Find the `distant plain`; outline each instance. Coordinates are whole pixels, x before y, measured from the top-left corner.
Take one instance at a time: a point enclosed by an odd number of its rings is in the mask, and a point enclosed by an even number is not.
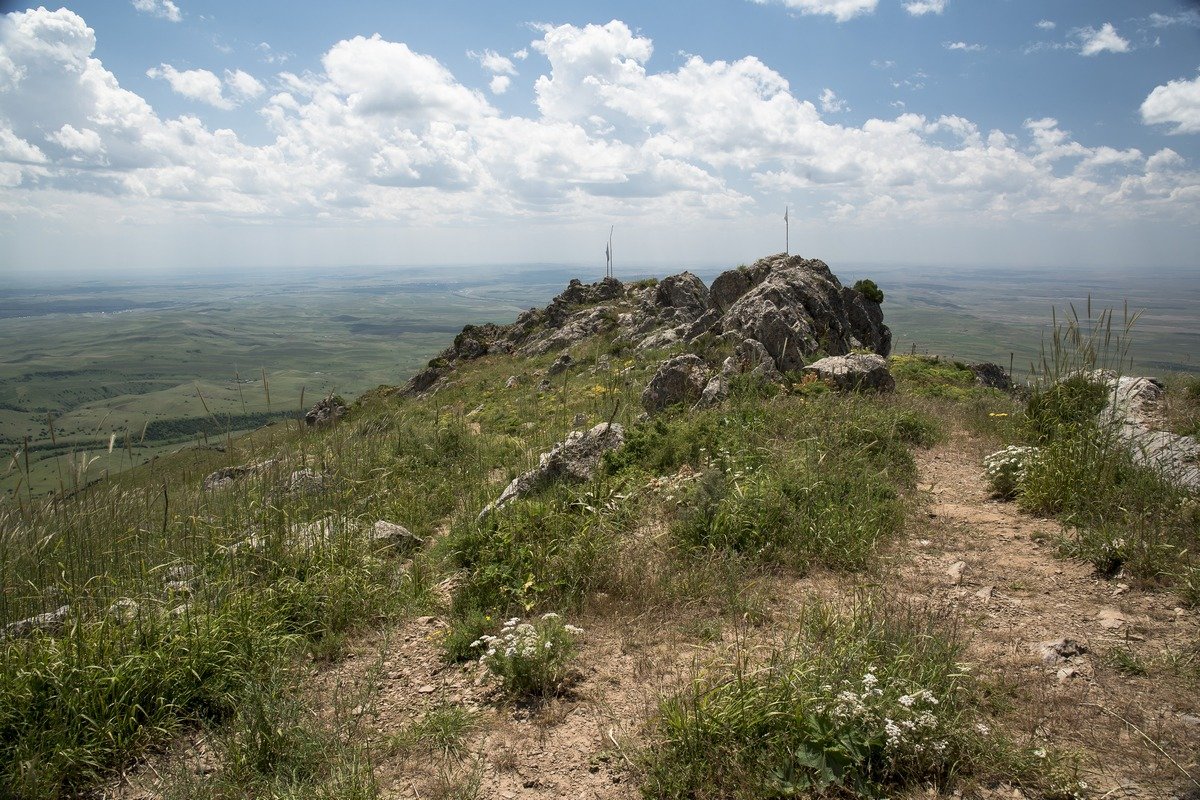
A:
[[[521,265],[499,268],[375,268],[150,278],[18,281],[0,289],[0,443],[5,459],[0,471],[0,492],[42,493],[146,461],[157,454],[194,445],[218,446],[223,437],[296,413],[331,391],[350,398],[381,384],[399,384],[442,349],[465,323],[510,322],[524,308],[543,305],[573,277],[595,281],[602,269]],[[943,267],[873,267],[832,264],[843,283],[870,276],[885,290],[884,315],[894,334],[894,351],[936,354],[967,361],[994,361],[1023,374],[1035,360],[1054,313],[1086,315],[1089,300],[1094,317],[1105,307],[1142,313],[1134,328],[1133,367],[1151,375],[1200,370],[1200,270],[951,269]],[[647,268],[618,271],[619,277],[630,279],[679,271]],[[709,282],[720,268],[691,268]]]

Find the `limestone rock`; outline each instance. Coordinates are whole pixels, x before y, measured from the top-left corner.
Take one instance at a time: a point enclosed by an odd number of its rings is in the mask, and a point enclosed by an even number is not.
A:
[[[335,422],[346,414],[347,409],[342,399],[334,394],[330,394],[314,405],[305,415],[305,424],[311,427],[327,425]]]
[[[562,442],[540,456],[538,466],[514,479],[497,498],[480,512],[480,519],[505,506],[512,501],[557,481],[581,482],[591,478],[605,452],[621,447],[624,442],[624,430],[620,424],[601,423],[586,431],[574,431]]]
[[[851,354],[846,356],[830,356],[805,367],[804,371],[815,375],[840,391],[857,391],[866,390],[886,392],[894,390],[895,382],[883,357],[875,354]]]
[[[316,494],[325,490],[325,476],[308,468],[304,468],[292,472],[282,485],[283,491],[289,494]]]
[[[245,477],[262,474],[267,472],[276,466],[277,462],[273,459],[257,463],[227,467],[215,471],[206,476],[203,485],[203,491],[213,491],[225,488]]]
[[[974,373],[976,383],[986,388],[992,388],[1004,391],[1010,391],[1013,387],[1011,377],[1003,368],[996,364],[988,362],[981,362],[968,365],[969,369]]]
[[[8,624],[4,628],[2,638],[22,638],[31,636],[38,632],[50,634],[56,634],[62,629],[70,614],[70,605],[64,605],[52,611],[40,614]]]
[[[548,375],[557,375],[567,370],[574,364],[574,360],[569,353],[564,352],[555,360],[548,370]]]
[[[658,305],[668,308],[680,309],[693,318],[701,316],[708,309],[708,289],[700,279],[689,271],[665,278],[657,284],[655,297]]]
[[[370,541],[374,544],[397,549],[406,549],[423,544],[424,540],[403,526],[384,520],[375,522],[369,534]]]
[[[686,354],[669,359],[661,364],[641,395],[641,402],[646,411],[652,414],[673,405],[681,403],[691,405],[700,399],[708,381],[704,361],[694,354]]]

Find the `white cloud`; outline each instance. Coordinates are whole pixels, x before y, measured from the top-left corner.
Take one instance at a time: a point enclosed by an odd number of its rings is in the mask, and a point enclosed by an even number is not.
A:
[[[1142,121],[1146,124],[1171,124],[1175,126],[1169,133],[1175,134],[1200,133],[1200,75],[1190,81],[1182,79],[1174,80],[1154,88],[1141,105],[1140,110]]]
[[[182,18],[181,10],[173,0],[132,0],[132,5],[136,10],[154,15],[154,16],[174,22],[180,22]]]
[[[581,220],[608,214],[689,222],[739,218],[783,192],[806,199],[813,213],[863,222],[894,219],[907,226],[1070,216],[1086,222],[1151,215],[1188,219],[1200,217],[1200,175],[1180,156],[1083,144],[1051,119],[1031,121],[1015,133],[981,129],[969,119],[950,115],[930,119],[910,112],[849,126],[821,117],[842,101],[829,89],[815,103],[796,96],[783,76],[755,57],[713,62],[692,55],[666,71],[649,69],[653,43],[618,20],[604,25],[542,27],[533,48],[548,60],[534,84],[536,110],[528,116],[507,116],[456,78],[439,60],[378,36],[341,40],[328,49],[315,72],[281,74],[259,113],[275,137],[262,145],[245,144],[232,129],[211,130],[194,115],[163,119],[141,97],[124,89],[95,56],[95,34],[71,11],[36,9],[4,17],[0,62],[12,77],[0,85],[0,179],[4,214],[69,214],[108,199],[142,218],[409,224],[431,230],[462,221]],[[223,83],[210,73],[183,79],[194,96],[231,102],[257,86],[231,72]],[[186,75],[162,65],[162,77]]]
[[[467,56],[477,61],[484,69],[498,75],[502,74],[513,75],[518,74],[515,66],[511,60],[492,50],[486,50],[482,52],[467,51]]]
[[[495,75],[489,83],[489,88],[492,93],[498,95],[503,94],[507,91],[511,84],[511,78],[506,75]]]
[[[849,108],[844,99],[839,98],[833,90],[829,88],[825,88],[820,95],[820,104],[823,113],[838,113],[848,111]]]
[[[973,43],[971,44],[961,41],[955,42],[944,42],[943,47],[948,50],[954,51],[979,52],[986,50],[986,45]]]
[[[1081,29],[1075,33],[1080,40],[1080,54],[1084,56],[1093,56],[1103,52],[1121,53],[1128,52],[1130,43],[1119,35],[1111,23],[1105,22],[1099,30],[1089,27]]]
[[[54,143],[67,150],[71,150],[89,156],[95,156],[103,153],[103,146],[99,134],[94,130],[87,128],[80,130],[69,124],[65,124],[57,131],[46,135],[46,140]]]
[[[521,48],[511,54],[512,58],[519,61],[523,61],[528,58],[529,52],[527,48]]]
[[[248,73],[240,69],[231,71],[226,69],[224,73],[224,81],[234,96],[243,101],[257,98],[265,92],[265,86],[257,79]]]
[[[805,15],[826,15],[834,17],[838,22],[844,22],[860,15],[873,13],[878,5],[878,0],[752,0],[758,4],[766,4],[777,3]]]
[[[948,0],[910,0],[904,4],[905,10],[911,15],[916,16],[920,16],[931,13],[936,14],[942,14],[947,4]]]
[[[1188,9],[1172,14],[1164,14],[1156,12],[1150,14],[1146,20],[1151,27],[1160,28],[1181,25],[1192,27],[1200,27],[1200,11]]]
[[[1049,31],[1054,30],[1057,26],[1055,22],[1047,19],[1042,19],[1037,22],[1035,26],[1039,29]]]
[[[215,74],[207,70],[199,69],[180,71],[170,65],[164,63],[157,67],[147,70],[146,75],[152,78],[166,80],[174,92],[190,99],[224,110],[232,109],[235,105],[223,95],[222,82]]]
[[[259,51],[261,60],[265,63],[270,64],[282,64],[287,62],[294,54],[286,52],[275,51],[268,42],[261,42],[254,48]]]

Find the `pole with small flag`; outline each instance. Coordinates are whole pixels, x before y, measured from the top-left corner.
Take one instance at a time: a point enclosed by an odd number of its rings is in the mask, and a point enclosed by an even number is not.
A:
[[[606,248],[606,277],[613,277],[612,258],[612,243],[613,227],[610,227],[610,236]]]
[[[785,255],[790,254],[790,230],[789,209],[785,204],[785,213],[784,217],[785,225]]]

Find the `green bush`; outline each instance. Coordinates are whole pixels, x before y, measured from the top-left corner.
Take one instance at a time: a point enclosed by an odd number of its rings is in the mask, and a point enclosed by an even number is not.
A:
[[[884,299],[884,293],[872,279],[861,279],[852,286],[854,290],[860,293],[867,299],[876,303],[882,303]]]
[[[1035,388],[1026,405],[1024,421],[1028,438],[1035,444],[1044,444],[1063,434],[1070,436],[1075,429],[1093,427],[1097,416],[1105,406],[1107,390],[1104,384],[1095,382],[1082,375],[1075,375],[1049,386]]]

